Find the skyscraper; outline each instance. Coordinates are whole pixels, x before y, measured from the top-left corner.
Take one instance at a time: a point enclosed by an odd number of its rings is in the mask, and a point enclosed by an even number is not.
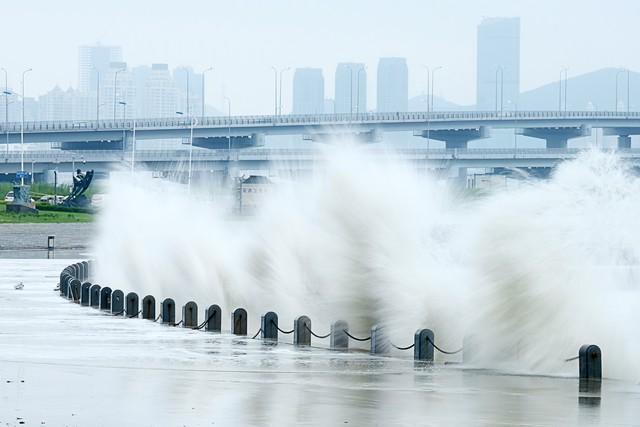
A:
[[[337,66],[335,78],[335,97],[334,104],[336,113],[362,113],[366,112],[366,97],[367,93],[366,82],[367,78],[365,65],[361,63],[341,63]]]
[[[321,69],[313,68],[299,68],[295,70],[293,82],[293,114],[322,114],[324,111],[324,79]]]
[[[407,111],[408,107],[408,70],[405,58],[380,58],[377,70],[377,112],[398,112]]]
[[[512,110],[516,108],[520,87],[520,18],[485,18],[478,27],[477,36],[477,110]]]
[[[78,64],[79,68],[78,81],[78,90],[81,92],[92,92],[96,90],[97,82],[97,73],[106,73],[109,69],[110,63],[115,62],[122,61],[122,49],[118,46],[109,46],[96,45],[92,46],[79,46],[79,59]]]
[[[145,117],[155,118],[158,117],[175,117],[177,109],[177,90],[174,82],[166,64],[152,64],[150,75],[146,82],[144,99],[145,109]]]

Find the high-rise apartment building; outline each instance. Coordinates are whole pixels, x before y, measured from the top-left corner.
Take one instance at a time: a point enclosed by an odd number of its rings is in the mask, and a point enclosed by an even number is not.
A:
[[[366,84],[367,78],[365,65],[361,63],[340,63],[337,67],[335,77],[335,90],[334,107],[336,113],[362,113],[366,112],[367,89]]]
[[[173,79],[169,71],[167,64],[152,64],[151,68],[151,72],[145,84],[144,109],[144,116],[152,118],[159,117],[175,117],[177,109],[177,90]]]
[[[382,112],[400,112],[407,111],[408,107],[408,70],[405,58],[380,58],[377,70],[377,111]]]
[[[324,77],[321,69],[315,68],[297,68],[295,72],[293,80],[293,114],[320,114],[324,113]]]
[[[81,92],[92,92],[96,90],[98,83],[97,81],[98,73],[102,74],[108,71],[112,62],[117,62],[122,61],[122,49],[118,46],[103,46],[98,44],[91,46],[79,46],[78,69],[78,90]]]
[[[485,18],[478,27],[477,36],[477,108],[481,110],[512,110],[516,108],[520,91],[520,18]]]

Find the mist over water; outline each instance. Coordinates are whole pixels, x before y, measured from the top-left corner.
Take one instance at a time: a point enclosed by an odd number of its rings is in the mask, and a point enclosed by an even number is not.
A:
[[[597,343],[603,350],[604,376],[639,381],[639,300],[640,225],[636,219],[640,206],[640,180],[613,154],[591,150],[577,160],[561,164],[550,181],[529,180],[523,185],[480,196],[457,189],[388,156],[375,155],[359,147],[330,147],[311,178],[278,183],[254,217],[232,217],[228,203],[206,201],[195,188],[190,198],[184,186],[139,176],[131,184],[115,178],[110,182],[112,196],[101,215],[95,248],[99,284],[155,296],[158,301],[171,296],[179,306],[192,299],[198,303],[202,312],[207,304],[220,304],[226,317],[236,306],[248,309],[250,334],[258,329],[259,316],[270,309],[278,313],[281,325],[288,329],[297,315],[309,315],[317,332],[326,333],[332,320],[347,319],[352,333],[366,336],[374,323],[386,324],[391,340],[398,345],[410,345],[416,328],[433,328],[439,347],[459,349],[465,336],[472,335],[477,356],[471,363],[476,366],[532,373],[575,375],[575,363],[564,363],[564,359],[576,355],[580,344]]]

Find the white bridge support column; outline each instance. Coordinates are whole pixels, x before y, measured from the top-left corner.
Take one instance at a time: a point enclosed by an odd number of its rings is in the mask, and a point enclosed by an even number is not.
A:
[[[446,149],[466,149],[469,141],[491,137],[491,129],[485,125],[478,128],[460,129],[430,129],[414,132],[414,136],[418,136],[434,140],[445,142]]]
[[[548,127],[542,128],[524,128],[517,132],[521,135],[546,140],[546,149],[567,149],[568,139],[590,136],[591,134],[591,126],[587,125],[583,125],[579,127],[564,127],[552,128]]]

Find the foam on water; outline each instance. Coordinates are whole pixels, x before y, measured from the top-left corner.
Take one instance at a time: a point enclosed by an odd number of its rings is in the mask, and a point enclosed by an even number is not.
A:
[[[478,357],[473,362],[479,366],[551,374],[575,373],[575,365],[563,363],[564,358],[575,355],[580,344],[595,343],[603,348],[605,376],[640,380],[640,369],[635,362],[640,351],[637,343],[639,314],[638,263],[640,256],[640,226],[635,219],[640,208],[640,182],[615,155],[594,151],[559,166],[551,181],[532,180],[516,189],[481,197],[470,196],[416,171],[409,165],[356,147],[328,148],[313,177],[280,184],[255,216],[239,219],[228,216],[228,206],[185,195],[184,186],[137,177],[134,186],[112,179],[113,197],[101,215],[95,249],[101,283],[162,298],[171,296],[180,304],[192,299],[202,305],[217,303],[227,312],[236,306],[246,307],[255,326],[260,314],[275,309],[285,325],[301,314],[309,315],[320,334],[336,319],[349,320],[353,332],[365,334],[373,323],[386,323],[393,341],[401,346],[410,343],[417,327],[434,329],[438,345],[459,348],[465,335],[473,335]]]

